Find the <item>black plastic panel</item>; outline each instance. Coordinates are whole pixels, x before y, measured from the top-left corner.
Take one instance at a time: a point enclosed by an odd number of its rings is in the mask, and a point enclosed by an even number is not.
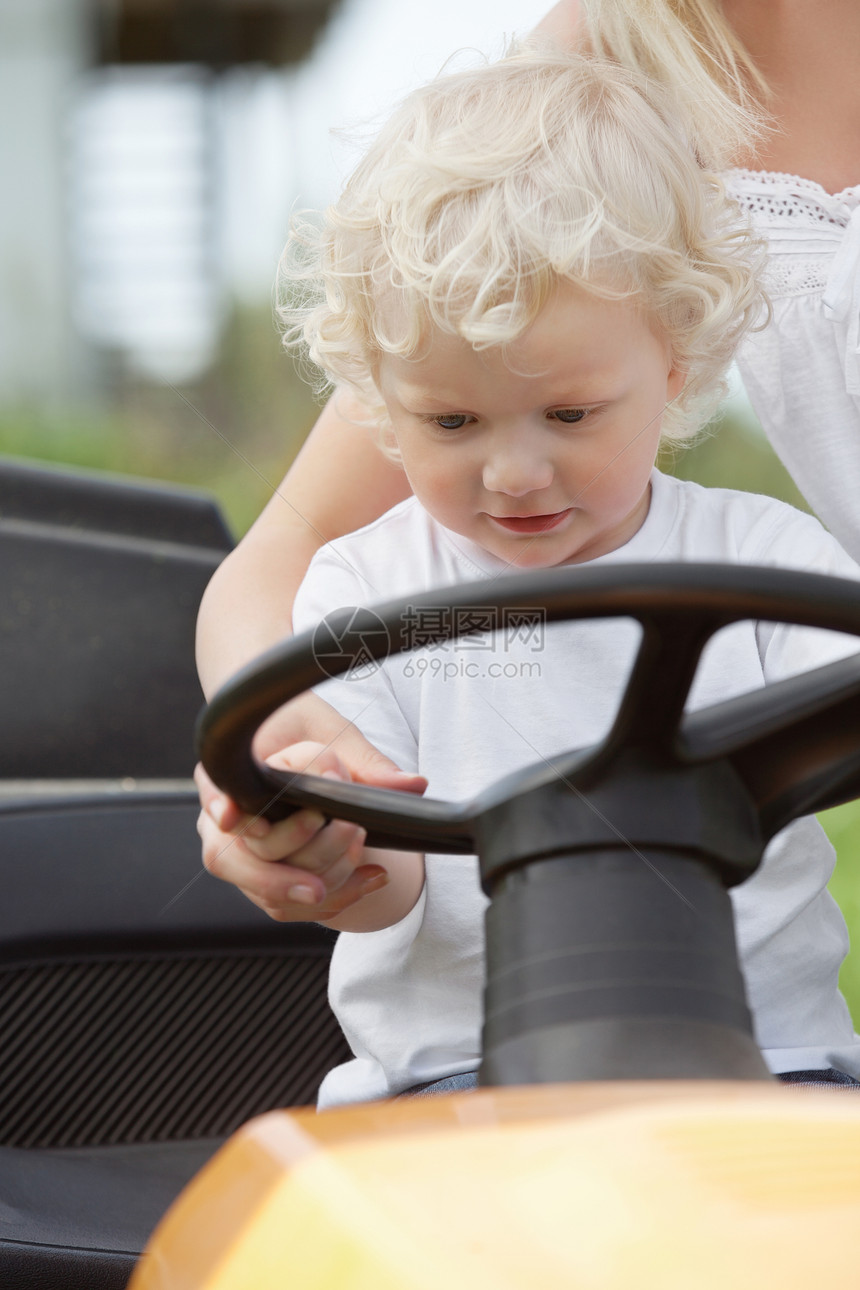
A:
[[[327,1001],[327,971],[335,934],[314,924],[277,924],[232,887],[202,870],[195,824],[199,806],[193,793],[154,795],[0,806],[0,878],[5,892],[0,917],[0,1144],[26,1146],[91,1145],[205,1138],[227,1135],[249,1116],[280,1106],[312,1102],[324,1073],[349,1053]]]
[[[25,1147],[68,1147],[203,1139],[228,1136],[250,1117],[278,1107],[313,1103],[322,1076],[347,1054],[341,1030],[325,1004],[328,960],[285,947],[281,954],[226,953],[182,957],[160,955],[72,961],[0,971],[0,1089],[0,1144]]]

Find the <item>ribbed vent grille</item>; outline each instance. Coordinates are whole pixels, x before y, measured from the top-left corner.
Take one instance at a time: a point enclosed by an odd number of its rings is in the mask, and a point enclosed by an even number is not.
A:
[[[10,969],[0,972],[0,1143],[13,1147],[58,1147],[208,1138],[229,1135],[250,1116],[276,1107],[310,1103],[325,1072],[348,1055],[343,1036],[325,1001],[327,957],[221,954],[217,957],[156,956],[103,959]]]

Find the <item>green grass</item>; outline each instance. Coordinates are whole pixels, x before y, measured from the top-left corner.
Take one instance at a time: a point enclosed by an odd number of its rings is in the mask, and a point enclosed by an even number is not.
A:
[[[840,906],[847,923],[853,947],[844,964],[840,976],[840,986],[849,1004],[856,1029],[860,1029],[860,866],[860,801],[855,801],[821,814],[819,817],[837,852],[837,865],[829,888]]]
[[[270,314],[266,310],[236,312],[219,361],[203,380],[180,388],[143,382],[120,373],[115,376],[111,397],[89,407],[61,408],[49,412],[32,408],[0,408],[0,454],[190,485],[210,491],[218,500],[235,535],[241,536],[271,496],[307,435],[318,411],[313,397],[282,352]]]

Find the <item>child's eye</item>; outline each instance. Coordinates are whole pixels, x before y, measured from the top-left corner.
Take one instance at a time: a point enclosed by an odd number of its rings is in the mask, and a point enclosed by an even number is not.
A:
[[[433,417],[433,423],[444,429],[455,430],[462,428],[468,422],[468,417],[464,414],[446,414]]]
[[[568,408],[570,409],[559,409],[555,410],[548,415],[566,424],[573,424],[582,421],[587,417],[588,413],[587,409]]]

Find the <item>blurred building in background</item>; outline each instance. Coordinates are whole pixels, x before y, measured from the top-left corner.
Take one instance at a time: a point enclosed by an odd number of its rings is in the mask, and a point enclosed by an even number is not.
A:
[[[54,406],[92,394],[117,365],[171,381],[194,379],[210,362],[218,341],[234,261],[229,243],[231,191],[241,190],[246,135],[242,119],[250,107],[264,124],[267,98],[284,94],[283,69],[307,56],[340,0],[0,0],[0,187],[0,403]]]
[[[223,71],[242,63],[281,67],[307,57],[337,0],[88,0],[87,6],[96,61],[100,64],[196,64]]]

